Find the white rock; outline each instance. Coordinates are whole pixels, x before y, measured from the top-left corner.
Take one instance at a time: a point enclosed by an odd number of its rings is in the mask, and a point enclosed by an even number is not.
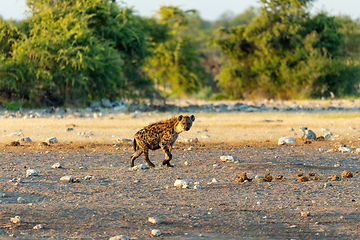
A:
[[[325,148],[319,148],[319,152],[325,152]]]
[[[22,137],[24,138],[20,138],[19,141],[24,142],[32,142],[32,140],[28,137]]]
[[[131,139],[123,138],[118,138],[116,141],[120,143],[128,143],[133,141]]]
[[[130,240],[130,237],[129,237],[125,235],[117,235],[119,236],[110,237],[109,240]]]
[[[357,148],[355,152],[358,153],[360,153],[360,148]]]
[[[191,164],[191,163],[187,161],[183,163],[185,164],[183,165],[190,166]]]
[[[45,140],[45,142],[49,144],[53,144],[58,142],[57,138],[55,137],[51,137]]]
[[[137,171],[135,170],[138,170],[150,168],[145,164],[139,164],[141,165],[137,165],[131,168],[131,170]]]
[[[216,183],[221,182],[215,178],[213,178],[212,181],[214,183]]]
[[[234,162],[236,160],[236,156],[220,156],[220,160],[224,162]]]
[[[188,181],[186,180],[177,179],[174,184],[175,188],[176,187],[188,186]]]
[[[331,138],[331,135],[330,134],[326,134],[325,133],[324,138],[329,139]]]
[[[196,181],[195,183],[194,181],[194,185],[200,185],[202,183],[200,181]]]
[[[329,132],[330,130],[326,128],[321,128],[321,131],[324,132]]]
[[[186,189],[184,188],[189,188],[189,185],[182,185],[182,188]]]
[[[195,184],[194,189],[201,189],[201,185],[196,185]]]
[[[300,126],[300,128],[303,132],[304,131],[308,129],[306,126]]]
[[[56,162],[58,163],[53,164],[52,167],[53,168],[63,168],[63,167],[60,162]]]
[[[290,228],[297,228],[297,225],[291,225]]]
[[[10,218],[11,222],[17,224],[15,223],[19,223],[23,222],[23,219],[19,216],[15,216],[14,218]]]
[[[41,224],[39,224],[35,226],[32,228],[38,230],[39,229],[43,229],[43,225]]]
[[[335,164],[334,167],[340,167],[342,165],[338,164]]]
[[[75,178],[71,175],[67,175],[69,176],[64,176],[60,178],[60,181],[64,181],[71,182],[75,181]]]
[[[326,182],[325,184],[324,182],[324,187],[328,187],[332,186],[332,183],[328,182]]]
[[[210,138],[210,135],[202,135],[202,138],[207,139],[205,138]]]
[[[296,142],[294,138],[290,137],[281,137],[280,139],[279,137],[278,144],[279,145],[283,145],[291,143],[295,143]]]
[[[343,152],[343,153],[346,152],[352,152],[352,150],[348,148],[344,147],[339,147],[338,151]]]
[[[189,143],[190,143],[194,142],[194,143],[198,142],[198,138],[187,138],[189,139],[184,139],[180,142]]]
[[[160,236],[161,235],[161,231],[157,229],[153,229],[152,231],[151,229],[151,234],[154,236]]]
[[[256,174],[255,179],[259,179],[264,178],[264,175],[257,175]]]
[[[158,224],[162,222],[161,221],[160,218],[156,217],[150,217],[149,216],[148,221],[154,224]]]
[[[84,180],[90,180],[94,177],[92,175],[88,175],[84,177]]]
[[[305,134],[301,137],[304,139],[313,140],[311,139],[316,139],[316,134],[311,130],[305,130],[304,133]]]
[[[32,169],[28,169],[27,171],[26,169],[26,177],[33,176],[38,176],[38,172],[36,170]]]
[[[25,199],[21,197],[18,197],[17,200],[18,203],[21,204],[25,203]]]

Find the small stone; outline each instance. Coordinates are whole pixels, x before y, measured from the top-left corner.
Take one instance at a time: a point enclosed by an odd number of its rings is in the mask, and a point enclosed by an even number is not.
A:
[[[353,176],[353,174],[348,170],[344,170],[342,174],[341,175],[342,178],[352,178]]]
[[[291,137],[282,137],[278,139],[278,145],[283,145],[292,143],[296,143],[295,139]]]
[[[264,176],[262,175],[256,175],[255,178],[255,179],[259,180],[258,179],[264,178]]]
[[[156,217],[150,217],[149,216],[148,221],[154,224],[160,224],[161,222],[160,218]]]
[[[316,134],[311,130],[305,130],[304,132],[303,130],[304,134],[301,138],[304,140],[307,140],[316,139]]]
[[[325,148],[319,148],[319,152],[325,152]]]
[[[25,199],[21,197],[18,197],[17,200],[18,203],[21,204],[25,203]]]
[[[24,138],[20,138],[19,141],[22,142],[32,142],[32,140],[28,137],[22,137]]]
[[[129,143],[133,141],[131,139],[123,138],[118,138],[116,141],[120,143]]]
[[[210,138],[210,135],[202,135],[202,137],[203,139]]]
[[[271,177],[270,173],[266,173],[264,177],[265,178],[259,178],[258,181],[260,182],[264,181],[265,182],[271,182],[272,180],[272,175]]]
[[[90,180],[94,177],[92,175],[88,175],[84,177],[84,180]]]
[[[303,176],[304,173],[302,172],[300,173],[296,173],[296,176],[299,177]]]
[[[195,184],[194,189],[201,189],[201,185],[196,185]]]
[[[23,222],[23,219],[19,216],[15,216],[14,218],[10,218],[11,222],[16,224],[19,223]]]
[[[304,131],[308,129],[306,126],[300,126],[300,128],[299,126],[300,130]]]
[[[185,162],[184,163],[185,166],[190,166],[191,164],[191,163],[187,161]]]
[[[38,176],[39,175],[37,171],[33,169],[30,169],[26,170],[26,177],[33,176]]]
[[[51,168],[63,168],[63,167],[60,162],[56,162],[58,163],[53,164]]]
[[[68,128],[64,131],[67,132],[74,131],[74,128]]]
[[[58,141],[56,137],[51,137],[47,139],[44,141],[50,145],[51,144],[53,144],[58,142]]]
[[[290,228],[297,228],[297,225],[291,225]]]
[[[181,187],[185,189],[185,188],[189,188],[189,185],[182,185]]]
[[[338,164],[334,164],[334,167],[340,167],[342,165]]]
[[[220,160],[224,162],[234,162],[236,160],[236,156],[220,156]]]
[[[43,225],[41,224],[39,224],[35,226],[34,225],[33,229],[38,230],[39,229],[43,229]]]
[[[13,141],[8,145],[13,146],[20,146],[20,142],[18,141]]]
[[[175,187],[179,187],[188,186],[188,181],[186,180],[177,179],[174,184]]]
[[[338,151],[339,149],[339,151],[344,153],[345,152],[352,152],[352,150],[348,148],[344,147],[339,147]]]
[[[131,168],[131,170],[135,171],[143,169],[145,169],[150,168],[145,164],[139,164],[141,165],[137,165]]]
[[[215,178],[213,178],[212,181],[212,183],[216,183],[221,182]]]
[[[354,174],[355,175],[359,174],[359,171],[355,171]]]
[[[129,237],[125,235],[116,235],[118,236],[110,237],[109,240],[130,240],[130,237]]]
[[[157,229],[153,229],[152,231],[151,229],[151,235],[156,236],[160,236],[161,235],[161,231]]]
[[[60,178],[60,181],[74,182],[75,180],[75,178],[71,175],[67,175],[69,176],[64,176]]]
[[[324,187],[328,187],[332,186],[332,183],[328,182],[326,182],[325,184],[324,182]]]

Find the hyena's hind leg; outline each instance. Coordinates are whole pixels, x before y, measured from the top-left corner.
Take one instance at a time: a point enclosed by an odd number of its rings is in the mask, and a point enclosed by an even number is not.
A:
[[[131,167],[134,167],[134,162],[136,159],[137,158],[143,153],[143,149],[139,148],[139,149],[135,151],[133,155],[132,155],[130,159],[131,161]]]

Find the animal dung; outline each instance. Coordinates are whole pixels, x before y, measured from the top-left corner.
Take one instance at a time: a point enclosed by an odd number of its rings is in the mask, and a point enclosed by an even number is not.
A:
[[[300,213],[302,217],[306,217],[310,216],[310,212],[302,212]]]
[[[272,175],[271,177],[270,173],[266,173],[264,177],[265,178],[259,178],[258,181],[261,182],[261,181],[270,182],[272,181]]]
[[[251,182],[253,180],[249,178],[248,178],[246,174],[247,173],[242,173],[242,174],[238,176],[238,182],[243,182],[247,180],[247,181]]]
[[[310,181],[309,180],[307,177],[303,176],[299,177],[295,180],[297,181],[304,182]]]
[[[335,175],[328,177],[329,180],[334,181],[340,181],[339,177]]]
[[[276,180],[285,181],[286,180],[284,176],[283,175],[279,175],[274,179]]]
[[[303,176],[304,173],[302,171],[301,173],[297,173],[296,176],[299,177]]]
[[[353,176],[353,174],[348,170],[344,170],[342,174],[341,175],[342,178],[352,178]]]
[[[234,162],[236,160],[236,156],[220,156],[220,160],[223,162]]]

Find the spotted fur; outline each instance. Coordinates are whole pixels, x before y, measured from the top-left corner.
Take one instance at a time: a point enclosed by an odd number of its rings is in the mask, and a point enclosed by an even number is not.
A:
[[[165,159],[162,164],[172,168],[174,166],[169,163],[172,158],[171,150],[173,145],[181,132],[189,131],[195,119],[194,115],[189,116],[185,115],[180,115],[180,116],[157,122],[149,125],[141,129],[135,134],[133,142],[134,153],[131,157],[131,167],[133,167],[135,159],[144,153],[144,158],[147,163],[151,168],[156,166],[150,161],[148,151],[151,150],[156,150],[161,148],[165,153]]]

